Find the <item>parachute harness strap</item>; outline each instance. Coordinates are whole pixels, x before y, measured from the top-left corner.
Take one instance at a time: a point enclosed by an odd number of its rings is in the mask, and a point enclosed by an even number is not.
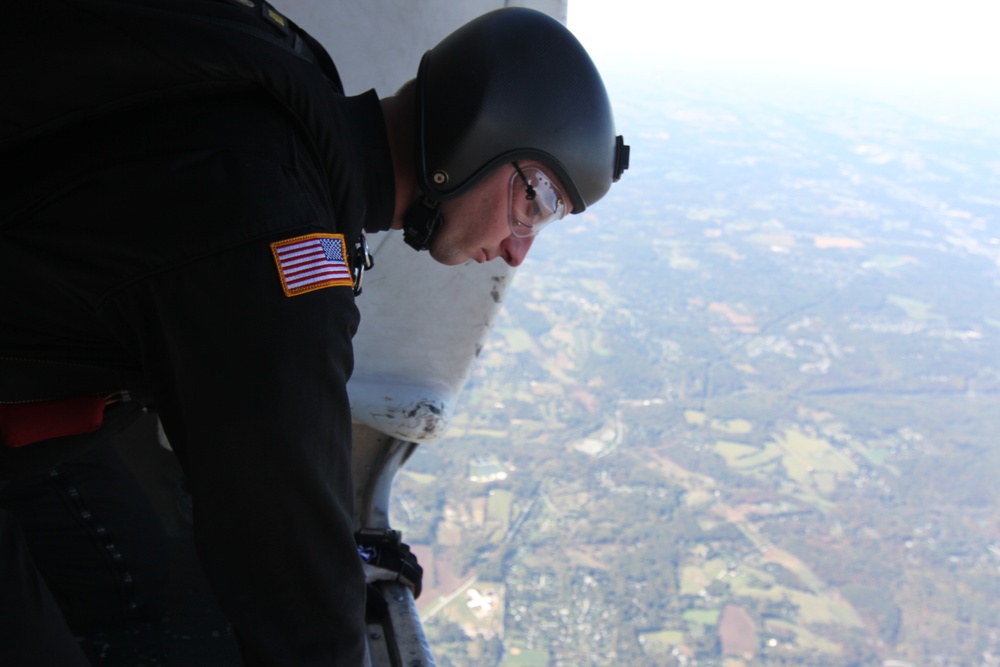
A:
[[[432,237],[442,224],[443,220],[440,210],[440,203],[425,197],[419,197],[407,210],[404,216],[404,241],[414,249],[420,251],[429,249]]]

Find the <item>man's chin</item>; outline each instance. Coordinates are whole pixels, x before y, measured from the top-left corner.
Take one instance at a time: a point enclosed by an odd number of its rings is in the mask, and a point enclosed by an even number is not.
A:
[[[437,262],[446,266],[454,266],[462,264],[470,260],[470,258],[462,256],[458,254],[449,253],[443,251],[432,243],[431,247],[429,249],[429,255]]]

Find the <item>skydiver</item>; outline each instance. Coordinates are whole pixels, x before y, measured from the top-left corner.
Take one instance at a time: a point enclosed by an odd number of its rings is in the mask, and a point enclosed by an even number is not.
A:
[[[88,508],[89,487],[106,489],[79,471],[113,466],[98,447],[144,412],[155,409],[191,487],[195,543],[203,569],[231,623],[247,666],[362,664],[364,657],[364,579],[352,532],[350,413],[345,386],[353,368],[352,337],[359,323],[354,290],[367,259],[362,234],[402,228],[406,242],[446,265],[501,260],[517,267],[542,227],[597,203],[628,166],[628,148],[616,134],[605,87],[587,54],[566,27],[540,13],[518,7],[491,12],[458,29],[424,55],[414,80],[392,97],[345,96],[332,62],[316,41],[267,5],[241,0],[41,0],[20,4],[5,16],[0,43],[17,83],[0,114],[0,155],[18,169],[0,187],[0,280],[5,292],[0,326],[0,481],[0,511],[0,652],[5,664],[87,665],[66,621],[69,593],[36,573],[15,513],[2,508],[36,481],[74,501],[74,520],[120,565],[134,558],[126,539],[116,540]],[[108,567],[125,607],[140,603],[132,569]]]

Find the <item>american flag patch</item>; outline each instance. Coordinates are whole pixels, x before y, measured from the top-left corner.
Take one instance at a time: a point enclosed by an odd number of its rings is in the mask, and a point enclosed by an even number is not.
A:
[[[284,293],[289,297],[332,286],[353,286],[353,280],[346,259],[346,244],[342,234],[312,234],[272,243],[271,248],[275,258]]]

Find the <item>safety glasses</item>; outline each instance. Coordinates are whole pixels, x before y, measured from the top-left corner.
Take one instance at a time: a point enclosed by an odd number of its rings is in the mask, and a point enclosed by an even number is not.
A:
[[[532,167],[522,169],[514,161],[515,172],[512,176],[509,189],[509,223],[511,231],[515,237],[524,238],[535,236],[547,225],[564,217],[566,213],[565,197],[542,170]]]

